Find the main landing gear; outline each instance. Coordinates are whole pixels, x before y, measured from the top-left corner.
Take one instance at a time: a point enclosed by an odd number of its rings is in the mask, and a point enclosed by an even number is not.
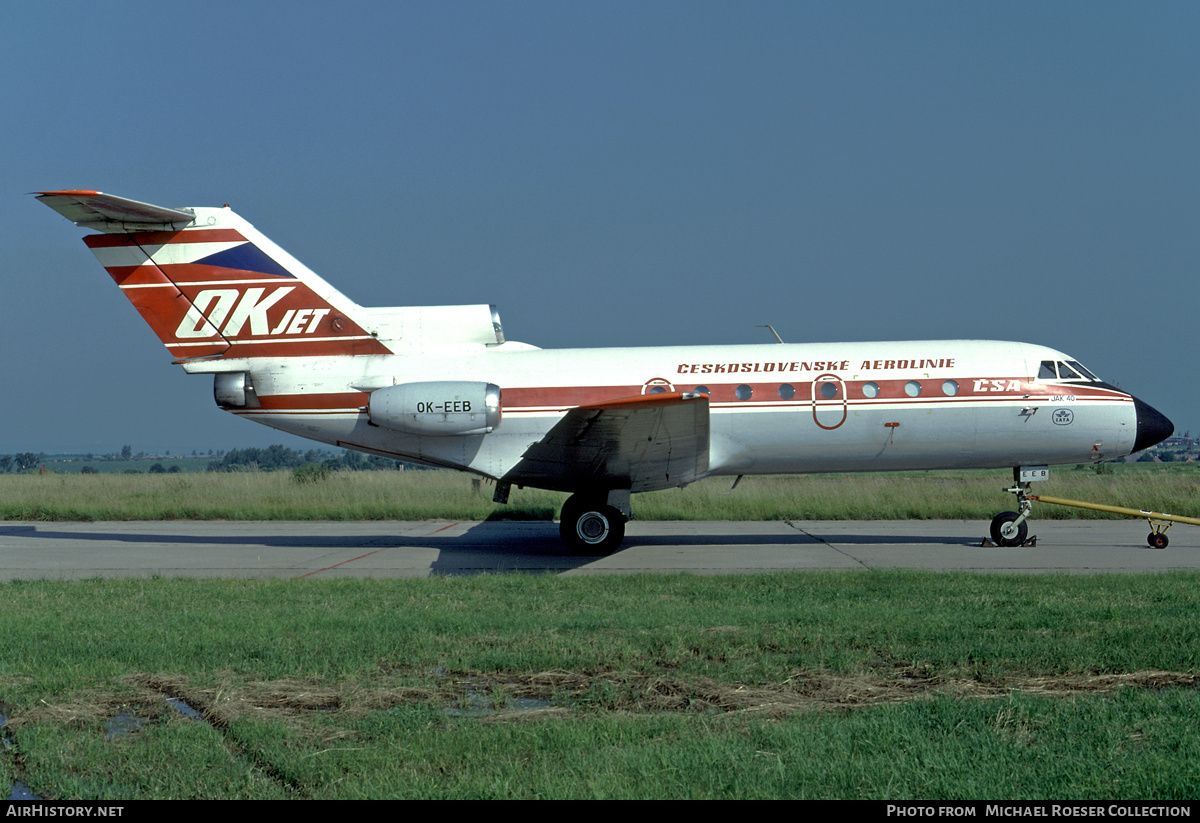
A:
[[[577,493],[568,498],[562,508],[560,522],[560,537],[567,548],[574,554],[597,556],[612,554],[623,541],[625,533],[625,524],[629,518],[628,492],[618,491],[595,494]]]

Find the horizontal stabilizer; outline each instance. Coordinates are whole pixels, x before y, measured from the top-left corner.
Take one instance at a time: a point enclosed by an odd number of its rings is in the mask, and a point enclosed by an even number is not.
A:
[[[106,232],[143,231],[151,227],[180,228],[192,222],[195,216],[193,210],[162,207],[96,191],[80,190],[36,192],[37,199],[78,225]]]
[[[626,488],[636,492],[681,486],[700,478],[707,470],[709,451],[709,404],[707,394],[677,393],[655,393],[572,408],[541,440],[528,448],[515,468],[504,476],[505,481],[573,491],[581,487]]]

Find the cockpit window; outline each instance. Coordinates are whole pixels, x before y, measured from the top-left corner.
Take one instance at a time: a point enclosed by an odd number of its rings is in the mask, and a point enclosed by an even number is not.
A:
[[[1077,361],[1041,361],[1038,376],[1039,380],[1048,380],[1101,382],[1099,378],[1083,366]]]
[[[1063,362],[1057,362],[1059,379],[1072,380],[1077,380],[1082,379],[1080,375],[1072,369],[1071,369],[1069,365]]]
[[[1076,361],[1069,361],[1069,365],[1075,370],[1081,374],[1084,378],[1092,381],[1099,382],[1099,378],[1097,377],[1091,372]]]

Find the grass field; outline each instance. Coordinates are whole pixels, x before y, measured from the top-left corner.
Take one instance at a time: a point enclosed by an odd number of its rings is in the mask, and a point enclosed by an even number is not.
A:
[[[13,582],[0,585],[0,780],[43,799],[236,798],[598,798],[1195,799],[1200,792],[1198,574],[1017,576],[864,571],[723,576],[632,575],[615,577],[491,576],[405,580],[203,580],[171,579]],[[553,518],[565,495],[514,489],[511,506],[498,506],[465,475],[439,472],[340,472],[310,483],[283,472],[186,476],[0,475],[0,517],[7,519],[484,519],[490,516]],[[729,496],[730,479],[634,497],[635,513],[646,519],[986,518],[1010,504],[1008,471],[747,479]],[[1057,471],[1038,490],[1061,496],[1197,515],[1199,474],[1189,465]],[[1037,506],[1037,517],[1079,516],[1079,510]]]
[[[1196,799],[1200,783],[1197,575],[1015,576],[890,572],[752,574],[738,577],[636,575],[617,577],[490,576],[415,580],[133,580],[8,583],[0,590],[0,703],[6,716],[0,775],[44,799],[231,798],[609,798]],[[192,718],[171,707],[175,699],[199,713]]]
[[[469,474],[435,471],[386,471],[334,472],[315,482],[298,482],[291,471],[178,475],[0,475],[0,520],[226,519],[231,520],[391,520],[519,518],[554,519],[566,495],[532,489],[513,489],[508,506],[491,503],[493,487],[485,482],[476,489]],[[847,475],[824,475],[745,478],[731,495],[732,478],[713,478],[685,487],[633,496],[634,517],[649,520],[706,519],[727,520],[836,519],[990,519],[996,512],[1014,508],[1014,497],[1001,491],[1013,483],[1008,470]],[[1090,469],[1053,469],[1050,481],[1034,484],[1037,491],[1056,496],[1192,516],[1200,516],[1200,468],[1192,464],[1120,465],[1101,475]],[[1105,517],[1085,510],[1036,505],[1034,518]]]

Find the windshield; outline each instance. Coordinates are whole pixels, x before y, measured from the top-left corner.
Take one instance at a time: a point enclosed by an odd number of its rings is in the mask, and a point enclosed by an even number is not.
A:
[[[1102,382],[1096,375],[1076,361],[1054,361],[1046,360],[1041,362],[1037,379],[1044,380],[1050,380],[1084,382]]]

